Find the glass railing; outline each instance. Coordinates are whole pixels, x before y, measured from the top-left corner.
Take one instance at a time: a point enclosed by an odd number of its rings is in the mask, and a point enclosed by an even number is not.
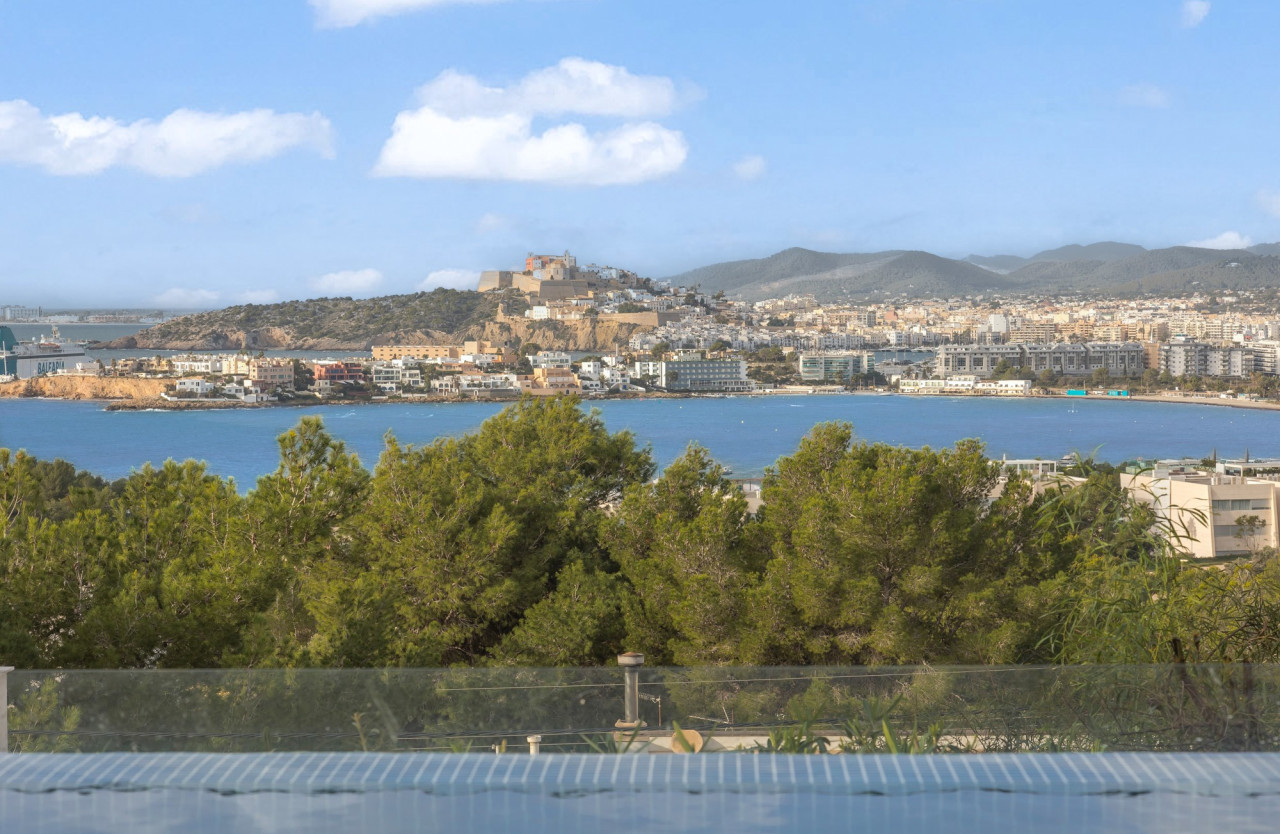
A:
[[[1154,666],[834,668],[650,668],[639,670],[639,729],[617,729],[624,716],[624,680],[621,668],[523,669],[17,671],[8,673],[8,749],[13,752],[504,751],[528,751],[532,735],[543,753],[681,749],[819,752],[1280,751],[1280,665],[1168,665]]]

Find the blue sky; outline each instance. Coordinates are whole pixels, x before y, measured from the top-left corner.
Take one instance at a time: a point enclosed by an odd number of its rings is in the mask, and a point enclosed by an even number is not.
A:
[[[562,251],[658,277],[720,260],[763,256],[793,245],[835,252],[919,248],[945,255],[1028,253],[1069,243],[1118,240],[1155,247],[1204,241],[1217,246],[1280,241],[1280,179],[1275,150],[1280,108],[1280,62],[1273,57],[1280,5],[1266,0],[1051,2],[1044,0],[899,0],[703,3],[656,0],[260,0],[0,0],[0,304],[201,307],[333,295],[377,295],[472,282],[475,271],[519,264],[527,251]]]

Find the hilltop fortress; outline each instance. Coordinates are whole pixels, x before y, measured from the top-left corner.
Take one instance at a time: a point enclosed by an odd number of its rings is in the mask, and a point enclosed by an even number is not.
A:
[[[490,270],[481,273],[478,291],[483,292],[508,289],[514,289],[526,295],[531,303],[591,297],[598,292],[640,286],[643,282],[634,272],[613,267],[594,265],[578,266],[576,257],[567,251],[562,255],[538,255],[531,253],[527,256],[524,271]]]

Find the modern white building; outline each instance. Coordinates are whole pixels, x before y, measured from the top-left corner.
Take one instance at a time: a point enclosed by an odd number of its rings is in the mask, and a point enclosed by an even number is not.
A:
[[[175,384],[176,391],[180,394],[187,394],[199,397],[211,395],[216,393],[220,390],[218,385],[203,378],[187,378],[177,380]]]
[[[417,366],[407,365],[397,360],[389,363],[374,364],[370,372],[372,381],[376,387],[385,392],[392,393],[398,391],[403,387],[421,387],[423,383],[421,371]]]
[[[1182,466],[1157,466],[1151,471],[1121,474],[1121,483],[1135,498],[1153,506],[1175,533],[1178,547],[1194,558],[1213,558],[1248,555],[1262,548],[1280,546],[1277,536],[1277,506],[1280,495],[1280,482],[1265,479],[1197,470]]]
[[[434,379],[429,383],[433,392],[475,395],[487,395],[503,393],[514,393],[520,390],[519,378],[514,374],[505,373],[503,374],[453,374]]]
[[[875,367],[873,351],[846,351],[840,352],[801,353],[799,362],[800,378],[806,382],[848,382],[855,376],[872,373]]]
[[[569,369],[571,365],[571,360],[568,352],[554,351],[541,351],[529,357],[532,368],[556,368]]]
[[[908,394],[930,394],[959,395],[970,394],[996,396],[1031,396],[1033,384],[1028,380],[980,380],[976,375],[959,375],[941,379],[900,379],[898,392]]]
[[[671,391],[710,392],[746,392],[755,390],[755,383],[746,376],[747,364],[744,360],[713,360],[689,358],[659,363],[658,385]]]
[[[1254,369],[1254,357],[1252,349],[1239,345],[1212,345],[1182,337],[1175,337],[1168,342],[1160,345],[1159,352],[1160,371],[1176,376],[1224,376],[1247,377]]]

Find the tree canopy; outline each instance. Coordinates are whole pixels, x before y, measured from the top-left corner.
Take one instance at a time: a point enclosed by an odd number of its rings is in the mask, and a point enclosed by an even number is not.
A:
[[[312,416],[280,437],[280,465],[245,494],[192,461],[144,467],[115,483],[19,452],[0,450],[0,660],[28,668],[311,666],[596,665],[624,650],[645,651],[652,663],[676,665],[1219,661],[1266,661],[1280,656],[1280,561],[1269,553],[1210,571],[1181,561],[1178,536],[1121,487],[1115,471],[1083,465],[1078,479],[1041,488],[1001,472],[975,440],[941,450],[892,447],[858,440],[849,424],[821,424],[766,473],[757,512],[706,449],[693,445],[656,478],[653,457],[626,432],[612,433],[574,398],[522,399],[467,435],[409,447],[388,436],[382,457],[370,471]]]

